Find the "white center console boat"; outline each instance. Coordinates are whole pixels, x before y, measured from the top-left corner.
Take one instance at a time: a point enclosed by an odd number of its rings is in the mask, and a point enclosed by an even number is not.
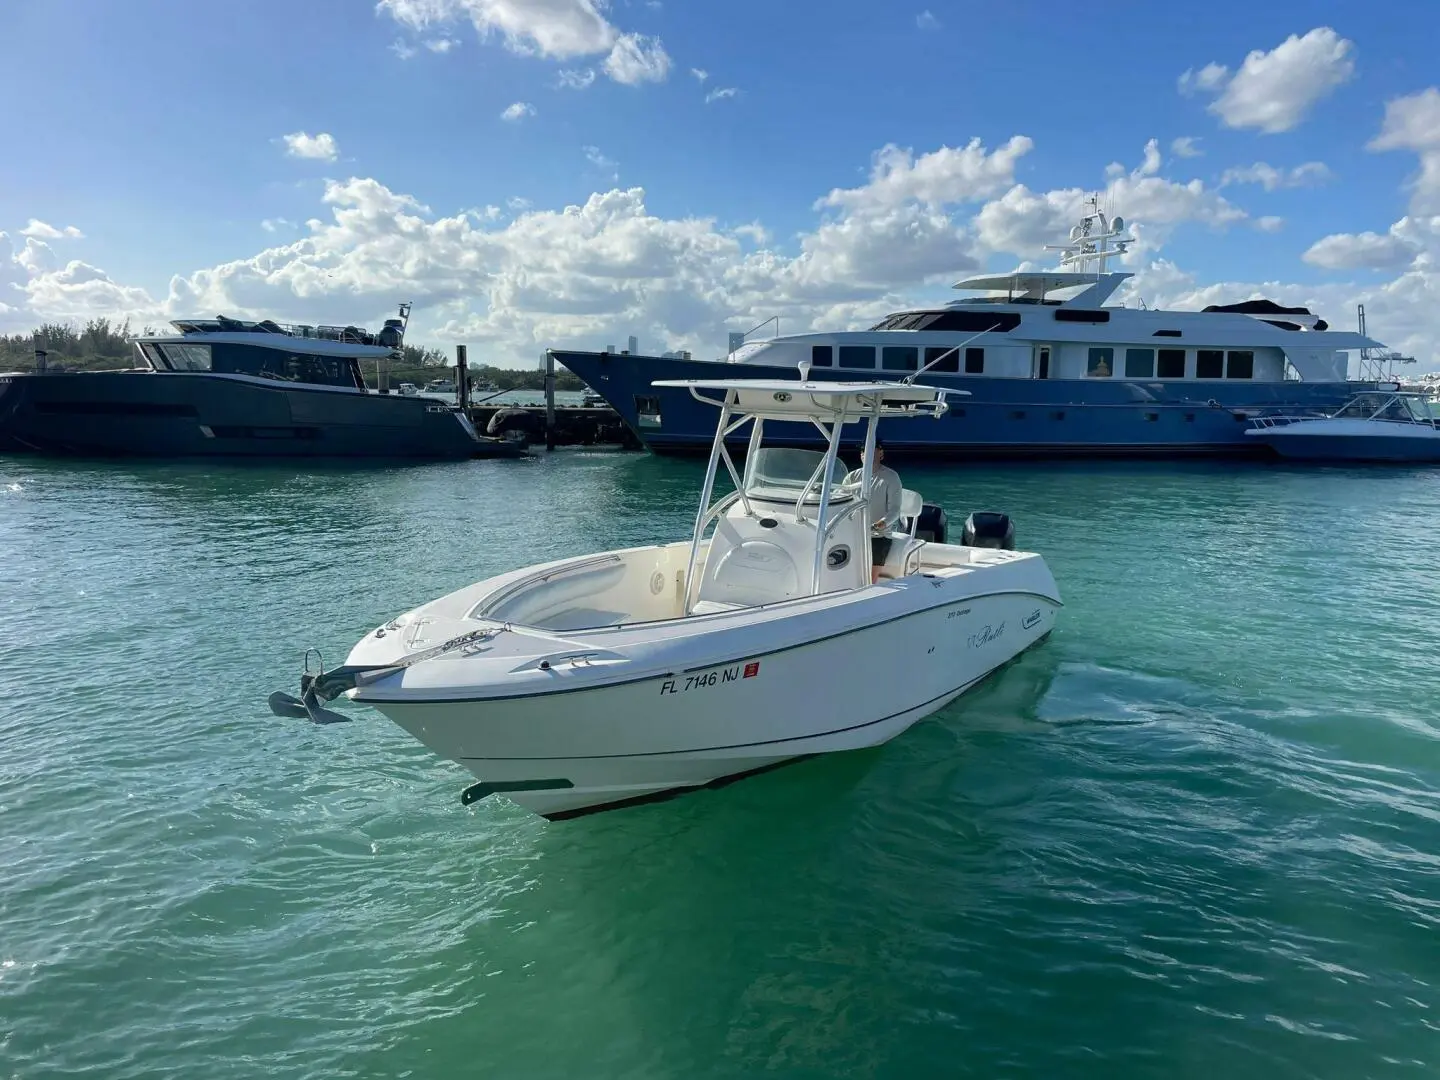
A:
[[[945,390],[910,383],[719,379],[676,382],[719,413],[693,534],[687,539],[548,562],[483,580],[397,616],[355,645],[341,668],[302,675],[300,697],[272,694],[274,712],[324,722],[345,719],[322,704],[342,695],[380,711],[436,753],[461,763],[481,780],[461,796],[466,803],[496,793],[553,820],[652,799],[724,781],[800,757],[881,744],[941,708],[1050,633],[1062,600],[1042,556],[1013,550],[1013,533],[1004,515],[971,516],[961,545],[925,539],[917,527],[923,500],[913,490],[902,493],[902,522],[872,583],[871,459],[878,419],[936,417],[946,412]],[[812,424],[826,440],[824,452],[766,445],[765,425]],[[838,457],[843,427],[864,424],[864,466],[848,474]],[[750,424],[743,473],[725,444]]]

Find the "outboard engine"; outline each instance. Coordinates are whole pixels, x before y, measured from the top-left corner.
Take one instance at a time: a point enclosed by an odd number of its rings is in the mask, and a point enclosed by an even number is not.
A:
[[[997,512],[980,511],[969,514],[964,525],[961,544],[965,546],[1015,550],[1014,526],[1007,514]]]
[[[922,507],[916,526],[916,538],[940,544],[946,543],[947,531],[947,516],[943,508],[935,504],[925,503]]]
[[[403,325],[400,319],[388,319],[376,336],[377,344],[383,347],[391,349],[398,349],[402,347],[403,339]]]

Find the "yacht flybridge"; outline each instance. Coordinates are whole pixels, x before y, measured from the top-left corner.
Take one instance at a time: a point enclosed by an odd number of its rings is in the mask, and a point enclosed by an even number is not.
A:
[[[1146,308],[1139,298],[1114,303],[1132,274],[1109,267],[1130,242],[1123,219],[1108,216],[1095,200],[1059,249],[1058,268],[975,275],[956,282],[953,288],[977,295],[895,311],[866,330],[781,334],[776,316],[765,320],[715,360],[552,350],[553,357],[610,402],[646,445],[657,452],[702,452],[709,442],[709,415],[681,390],[651,383],[744,374],[753,378],[792,378],[808,363],[815,379],[901,378],[927,368],[927,381],[939,387],[966,390],[970,396],[937,424],[881,426],[888,453],[963,457],[1246,453],[1262,449],[1244,435],[1249,418],[1271,410],[1336,409],[1357,392],[1392,384],[1375,342],[1362,332],[1335,330],[1310,310],[1256,297],[1187,311]]]
[[[719,413],[692,535],[687,539],[554,561],[483,580],[395,617],[354,646],[342,667],[303,674],[300,697],[276,692],[269,703],[276,714],[326,722],[345,718],[323,704],[341,695],[379,710],[439,755],[460,762],[480,779],[462,797],[466,803],[498,793],[547,818],[561,818],[691,790],[804,756],[881,744],[947,704],[1050,632],[1062,600],[1042,556],[1013,550],[1013,528],[1002,514],[971,515],[960,544],[946,543],[944,518],[909,489],[902,496],[902,521],[872,582],[871,457],[878,422],[942,423],[952,391],[907,382],[717,379],[664,383]],[[803,425],[819,434],[823,450],[772,444],[768,431]],[[848,472],[839,458],[843,430],[857,426],[866,452],[858,469]],[[742,471],[726,442],[740,434],[747,448]]]

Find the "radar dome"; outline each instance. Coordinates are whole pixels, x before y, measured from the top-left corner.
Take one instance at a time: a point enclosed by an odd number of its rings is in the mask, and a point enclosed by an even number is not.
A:
[[[1116,216],[1113,220],[1113,227],[1118,232],[1124,230],[1125,226],[1124,219],[1120,216]]]

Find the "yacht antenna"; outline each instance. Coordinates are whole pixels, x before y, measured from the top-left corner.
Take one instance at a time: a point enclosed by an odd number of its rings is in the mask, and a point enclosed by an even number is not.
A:
[[[1087,200],[1088,209],[1070,232],[1070,243],[1063,245],[1045,245],[1046,250],[1057,250],[1062,253],[1059,260],[1061,269],[1073,268],[1084,273],[1089,262],[1097,262],[1096,276],[1106,274],[1108,258],[1124,255],[1128,245],[1134,242],[1134,238],[1125,235],[1125,222],[1120,216],[1111,217],[1101,208],[1098,193],[1092,193]],[[1109,246],[1113,239],[1115,247]]]

